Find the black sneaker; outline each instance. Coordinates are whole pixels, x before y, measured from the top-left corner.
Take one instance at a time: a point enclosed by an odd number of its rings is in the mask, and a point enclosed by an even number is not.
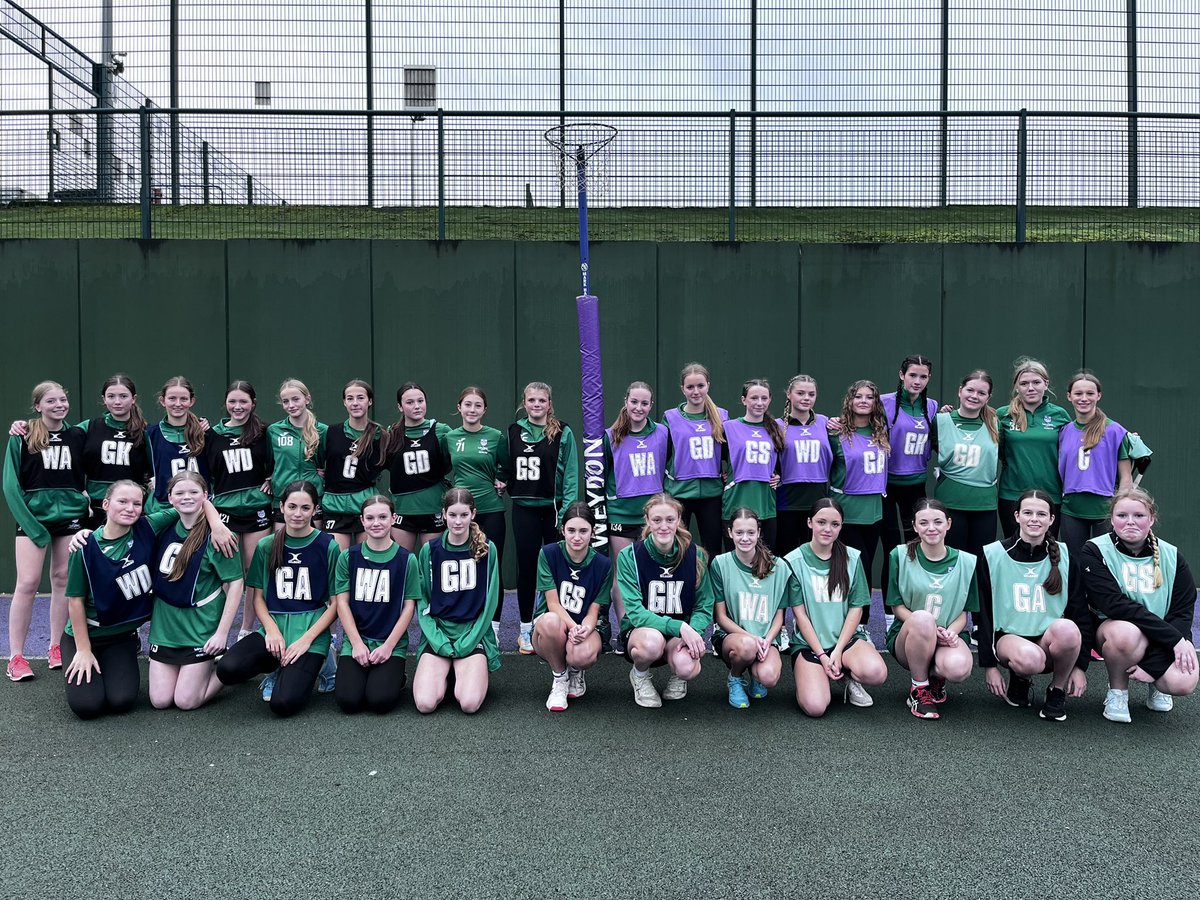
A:
[[[1041,718],[1054,721],[1061,721],[1066,719],[1066,692],[1062,689],[1049,687],[1046,692],[1045,701],[1038,713]]]
[[[1018,708],[1027,708],[1032,706],[1031,694],[1032,690],[1032,680],[1014,674],[1010,674],[1007,690],[1004,699],[1010,706]]]

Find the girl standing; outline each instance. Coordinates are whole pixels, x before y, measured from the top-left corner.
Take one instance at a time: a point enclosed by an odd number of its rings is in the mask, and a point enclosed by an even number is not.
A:
[[[86,489],[91,501],[93,526],[97,526],[105,519],[100,503],[109,486],[119,480],[128,479],[140,485],[147,484],[152,474],[146,431],[147,425],[137,400],[136,386],[127,375],[118,372],[103,383],[101,397],[107,412],[102,417],[81,422],[78,427],[86,432],[83,451],[83,466],[87,481]]]
[[[621,642],[632,665],[630,679],[637,705],[649,708],[661,707],[662,699],[679,700],[686,696],[688,683],[699,675],[705,644],[702,634],[712,622],[714,595],[705,555],[696,547],[689,532],[681,526],[682,505],[665,493],[654,494],[644,505],[642,539],[622,550],[617,557],[617,580],[626,603],[621,623]],[[650,669],[666,663],[671,673],[662,697],[655,688]]]
[[[343,401],[348,417],[341,426],[328,429],[325,436],[325,492],[322,498],[322,522],[324,530],[332,533],[341,550],[347,550],[362,533],[362,504],[377,493],[376,483],[385,465],[382,427],[370,418],[370,409],[373,402],[373,390],[367,382],[354,378],[343,387]]]
[[[441,500],[450,471],[450,454],[445,440],[450,430],[448,424],[432,419],[426,419],[427,401],[424,389],[414,382],[406,382],[397,389],[397,404],[401,417],[388,431],[385,456],[390,477],[390,492],[396,508],[396,520],[393,530],[393,539],[403,547],[411,551],[432,540],[442,532],[444,524],[441,518]]]
[[[934,494],[945,506],[953,524],[947,538],[948,544],[980,558],[984,546],[995,539],[998,490],[999,440],[996,413],[988,405],[992,390],[992,378],[983,370],[975,370],[961,380],[958,392],[959,406],[955,411],[939,413],[936,419],[939,475]]]
[[[342,551],[337,564],[334,585],[338,615],[345,633],[336,674],[335,702],[347,714],[368,710],[383,715],[398,706],[406,681],[405,664],[408,642],[407,633],[421,589],[416,555],[395,543],[390,534],[395,510],[390,498],[375,494],[363,501],[360,519],[367,539]]]
[[[228,528],[239,536],[244,571],[250,572],[258,543],[269,533],[271,524],[270,478],[274,461],[265,425],[255,412],[256,394],[250,382],[238,380],[231,383],[226,391],[225,404],[228,417],[206,434],[205,453],[212,480],[212,501]],[[240,638],[254,630],[256,621],[255,604],[247,601],[243,609]]]
[[[709,395],[710,379],[708,370],[700,363],[688,363],[681,372],[681,389],[686,402],[665,411],[663,421],[670,434],[671,453],[668,457],[665,490],[682,503],[684,510],[682,524],[687,527],[694,516],[697,534],[711,559],[721,552],[722,513],[721,502],[723,487],[721,464],[725,439],[723,424],[728,418],[726,410],[718,407]]]
[[[769,383],[764,379],[750,379],[742,385],[742,400],[746,410],[744,416],[725,422],[726,443],[723,448],[729,479],[722,500],[722,516],[728,531],[734,510],[748,507],[758,516],[765,542],[769,549],[774,547],[776,532],[776,504],[775,489],[779,482],[779,457],[784,445],[784,431],[769,413],[771,397]]]
[[[168,504],[178,515],[178,522],[159,534],[152,559],[154,601],[149,638],[150,648],[149,681],[151,704],[156,708],[196,709],[209,701],[222,686],[215,673],[216,659],[226,651],[230,629],[243,596],[244,581],[241,561],[233,543],[228,556],[221,553],[211,539],[211,527],[205,516],[207,484],[197,472],[185,469],[173,476],[165,486]]]
[[[647,500],[663,492],[666,462],[671,452],[669,429],[654,424],[649,417],[653,402],[653,393],[647,382],[635,381],[630,384],[625,393],[622,409],[604,436],[607,506],[611,551],[611,558],[618,559],[621,552],[641,537],[644,527],[644,512]],[[620,579],[612,592],[618,623],[625,617]]]
[[[1108,672],[1109,684],[1103,715],[1111,721],[1130,723],[1128,683],[1131,678],[1148,683],[1147,709],[1163,713],[1173,709],[1173,697],[1192,694],[1197,687],[1198,673],[1196,650],[1190,637],[1197,595],[1194,577],[1177,547],[1160,539],[1152,530],[1157,520],[1157,507],[1151,495],[1138,488],[1122,488],[1113,497],[1109,522],[1112,532],[1089,539],[1081,553],[1081,567],[1089,604],[1101,617],[1095,640]]]
[[[812,535],[809,542],[788,554],[786,561],[797,581],[792,610],[796,624],[796,643],[791,644],[797,703],[807,716],[822,717],[831,703],[830,681],[843,681],[843,700],[861,708],[873,705],[873,699],[862,685],[880,685],[886,680],[887,667],[875,646],[858,631],[863,611],[872,601],[859,551],[846,546],[839,538],[843,525],[843,513],[837,501],[831,498],[819,498],[812,507],[808,525]]]
[[[775,559],[764,539],[760,520],[755,510],[740,506],[731,513],[730,537],[735,550],[715,557],[709,571],[714,597],[714,616],[713,649],[729,668],[727,683],[728,703],[736,709],[748,708],[750,699],[763,699],[778,682],[781,670],[779,637],[784,625],[784,610],[794,602],[794,584],[790,568]]]
[[[1074,421],[1063,427],[1059,435],[1058,467],[1063,487],[1061,535],[1071,554],[1079,554],[1088,539],[1107,530],[1109,523],[1107,515],[1110,499],[1117,488],[1124,489],[1132,486],[1132,467],[1130,438],[1125,428],[1107,417],[1098,405],[1102,392],[1101,384],[1093,373],[1083,370],[1072,377],[1068,385],[1068,399],[1074,409]]]
[[[601,613],[607,614],[612,582],[612,566],[609,558],[596,552],[591,546],[595,518],[586,502],[576,501],[565,509],[562,528],[563,541],[541,547],[538,563],[538,588],[542,595],[534,620],[533,644],[537,653],[551,667],[553,682],[546,706],[551,711],[564,711],[569,701],[583,696],[586,691],[585,671],[594,665],[602,649],[602,640],[598,629]]]
[[[893,550],[885,598],[897,617],[887,632],[887,649],[911,674],[912,681],[907,705],[914,716],[925,719],[939,719],[938,706],[946,701],[945,682],[960,683],[968,678],[974,661],[964,631],[968,612],[978,612],[978,594],[975,556],[945,545],[951,523],[945,506],[936,499],[918,500],[913,519],[917,538]]]
[[[880,397],[887,423],[890,447],[886,493],[883,499],[881,537],[884,559],[881,581],[885,585],[888,580],[888,566],[892,549],[913,539],[913,509],[916,502],[926,496],[927,472],[934,445],[934,423],[937,410],[937,403],[928,397],[927,389],[932,373],[932,360],[921,354],[911,354],[901,361],[896,391]]]
[[[10,606],[8,628],[10,658],[5,671],[11,681],[31,680],[35,675],[23,654],[32,616],[33,605],[48,552],[51,583],[49,669],[59,669],[63,665],[60,643],[67,617],[68,546],[72,536],[81,530],[90,511],[82,464],[85,432],[65,425],[70,406],[65,389],[54,381],[37,383],[32,392],[32,410],[36,415],[27,421],[24,436],[10,435],[4,463],[3,490],[8,507],[17,524],[14,551],[17,577]]]
[[[508,444],[512,460],[512,477],[508,483],[508,491],[512,499],[512,526],[517,555],[517,594],[520,623],[518,649],[521,654],[532,654],[535,650],[532,640],[535,595],[537,590],[539,555],[542,547],[555,541],[563,512],[575,502],[579,495],[577,453],[573,433],[554,415],[551,387],[543,382],[532,382],[524,388],[521,415],[508,429]]]
[[[285,528],[264,537],[257,546],[245,584],[262,626],[237,642],[217,663],[217,676],[224,685],[240,684],[260,674],[277,673],[269,701],[271,712],[285,718],[306,708],[330,646],[330,628],[338,612],[333,602],[335,570],[341,553],[331,535],[313,528],[312,521],[318,502],[317,489],[307,481],[296,481],[281,489],[280,506]]]
[[[270,490],[273,497],[279,497],[289,484],[299,481],[308,481],[317,490],[318,504],[324,491],[324,478],[327,426],[317,421],[312,411],[312,397],[306,385],[297,379],[287,379],[279,387],[278,400],[285,414],[285,418],[268,426],[267,433],[274,460]],[[277,509],[273,516],[278,531],[284,522],[283,513]]]
[[[844,512],[841,540],[848,546],[858,550],[869,584],[876,548],[880,540],[883,496],[887,488],[887,468],[891,449],[884,410],[876,387],[872,381],[860,380],[850,386],[844,399],[838,427],[838,439],[832,446],[834,458],[831,473],[831,489]],[[863,625],[869,620],[870,606],[863,608]]]
[[[167,485],[176,474],[185,470],[199,473],[207,485],[210,476],[204,452],[205,426],[193,411],[195,396],[191,383],[184,376],[175,376],[165,381],[158,394],[158,401],[164,412],[164,418],[145,429],[153,476],[151,481],[152,493],[147,504],[151,511],[168,507]]]
[[[817,383],[810,375],[798,374],[790,380],[787,387],[784,418],[778,422],[784,430],[784,448],[780,456],[780,482],[777,489],[777,527],[776,546],[782,556],[812,539],[808,523],[813,503],[829,494],[829,476],[833,458],[827,417],[815,413],[814,409],[817,398]]]
[[[1082,696],[1087,684],[1086,675],[1092,643],[1092,619],[1077,571],[1064,546],[1049,536],[1053,520],[1053,499],[1041,489],[1026,490],[1017,501],[1017,534],[984,547],[985,565],[977,569],[980,600],[979,663],[990,691],[1014,707],[1031,706],[1032,677],[1050,670],[1053,677],[1038,712],[1041,718],[1057,721],[1066,719],[1066,698]],[[1010,670],[1007,687],[996,663]]]
[[[421,548],[418,558],[421,592],[418,602],[418,620],[422,634],[413,686],[413,698],[418,711],[430,714],[441,704],[453,674],[455,698],[464,713],[475,714],[486,699],[490,673],[500,667],[499,649],[491,623],[499,601],[500,591],[497,549],[477,524],[474,496],[465,488],[452,488],[444,495],[442,509],[447,532]]]
[[[1000,441],[999,452],[1002,465],[999,484],[998,511],[1004,538],[1011,538],[1018,529],[1018,498],[1027,490],[1038,489],[1051,498],[1051,536],[1057,536],[1059,512],[1062,496],[1062,484],[1058,469],[1059,432],[1072,420],[1067,411],[1049,400],[1050,381],[1047,369],[1040,361],[1026,358],[1018,361],[1014,370],[1010,403],[997,411]]]

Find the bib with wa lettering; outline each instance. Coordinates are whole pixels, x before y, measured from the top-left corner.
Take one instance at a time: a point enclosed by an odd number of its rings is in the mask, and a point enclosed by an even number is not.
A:
[[[812,566],[805,551],[805,544],[788,554],[786,561],[791,566],[800,586],[804,607],[823,649],[835,647],[849,611],[849,598],[842,595],[840,589],[830,595],[828,561],[823,571]],[[851,591],[862,572],[860,551],[846,546],[847,560]],[[803,644],[803,637],[797,628],[797,639]]]
[[[1066,608],[1069,572],[1069,560],[1066,544],[1059,543],[1059,569],[1062,587],[1057,594],[1049,594],[1042,585],[1050,573],[1052,564],[1048,555],[1038,562],[1025,562],[1012,559],[1001,542],[993,542],[983,548],[991,582],[994,630],[1026,637],[1037,637],[1043,635],[1054,620],[1062,617]]]
[[[612,428],[608,429],[615,483],[615,495],[612,499],[638,497],[654,494],[663,490],[667,446],[669,429],[655,424],[649,432],[643,435],[627,434],[618,446],[612,444]]]
[[[364,554],[362,544],[355,544],[348,551],[349,607],[361,636],[369,640],[384,641],[389,637],[404,610],[405,580],[410,551],[398,545],[394,545],[395,552],[390,560],[383,562],[371,559]]]

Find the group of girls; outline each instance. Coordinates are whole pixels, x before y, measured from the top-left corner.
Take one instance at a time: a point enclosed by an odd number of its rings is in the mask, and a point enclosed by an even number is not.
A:
[[[17,521],[18,582],[10,622],[10,679],[33,677],[23,654],[30,607],[48,547],[52,558],[51,667],[63,664],[57,641],[72,594],[65,563],[66,543],[87,524],[104,526],[93,542],[105,556],[122,549],[123,531],[93,499],[123,482],[149,485],[156,533],[173,525],[182,547],[197,526],[172,499],[171,487],[211,494],[215,520],[185,558],[208,560],[205,580],[173,556],[158,567],[176,573],[167,606],[220,611],[203,642],[194,628],[164,626],[180,647],[152,639],[152,661],[173,669],[151,693],[156,705],[196,706],[220,686],[279,669],[284,688],[271,708],[285,715],[304,706],[318,672],[334,668],[329,627],[339,618],[346,636],[337,670],[364,669],[336,699],[346,708],[388,708],[403,686],[403,635],[423,580],[431,623],[455,623],[422,640],[431,662],[413,678],[418,708],[435,709],[451,680],[463,708],[479,708],[496,657],[505,491],[512,496],[521,625],[519,650],[545,656],[555,676],[547,707],[559,710],[585,690],[584,672],[603,648],[611,596],[637,702],[648,707],[683,696],[700,667],[704,629],[715,622],[714,645],[730,668],[729,700],[740,708],[778,683],[782,650],[793,655],[799,705],[811,713],[828,704],[830,678],[842,681],[847,700],[861,707],[886,671],[865,634],[873,556],[882,541],[889,649],[914,675],[908,705],[920,718],[936,718],[946,682],[966,679],[973,662],[964,626],[969,612],[989,647],[981,652],[989,687],[1012,703],[1030,705],[1027,670],[1038,658],[1008,650],[1029,628],[990,615],[980,561],[1002,563],[992,542],[999,507],[1007,558],[1069,569],[1086,540],[1111,521],[1103,508],[1118,488],[1125,503],[1149,501],[1128,494],[1134,456],[1149,451],[1099,410],[1100,382],[1083,372],[1068,384],[1074,419],[1048,400],[1049,378],[1041,364],[1023,360],[1014,373],[1012,403],[993,413],[990,376],[975,370],[960,382],[957,407],[941,411],[925,394],[933,365],[923,356],[903,360],[896,393],[884,395],[868,380],[851,384],[835,419],[816,414],[817,382],[802,374],[789,381],[783,419],[770,416],[770,385],[756,378],[742,386],[743,415],[732,419],[709,398],[709,373],[696,363],[681,372],[684,402],[654,423],[650,386],[635,381],[604,438],[615,581],[606,557],[591,551],[592,514],[579,503],[574,438],[554,414],[549,386],[532,382],[507,433],[481,424],[488,403],[482,390],[469,386],[459,397],[460,428],[427,419],[425,391],[410,382],[396,392],[401,418],[387,430],[369,417],[374,394],[364,381],[350,381],[342,394],[348,417],[340,428],[317,423],[305,385],[286,380],[278,396],[286,418],[268,427],[257,417],[254,387],[235,381],[226,392],[227,419],[210,428],[191,411],[196,397],[185,378],[171,378],[158,394],[165,419],[147,427],[130,379],[116,375],[103,385],[104,418],[67,428],[67,394],[52,381],[36,386],[33,419],[14,425],[5,471],[5,492]],[[237,649],[214,665],[244,586],[248,588]],[[382,580],[398,595],[386,615],[356,594]],[[1153,658],[1156,709],[1183,685]],[[1189,577],[1177,554],[1154,552],[1155,579]],[[1025,505],[1046,506],[1047,535],[1018,532]],[[1086,661],[1063,675],[1055,666],[1051,690],[1079,694]],[[1123,638],[1115,659],[1149,651],[1120,628],[1101,629],[1095,639]],[[244,579],[215,550],[238,541]],[[935,499],[924,498],[924,479],[934,454],[939,464]],[[660,697],[649,674],[661,662],[672,672]],[[180,649],[211,667],[182,674]],[[826,599],[792,603],[823,580]],[[1042,610],[1053,575],[1027,605]],[[456,531],[446,518],[451,505],[468,518]],[[392,496],[377,495],[376,481],[388,470]],[[782,610],[792,608],[796,640],[789,641]],[[988,662],[994,658],[1014,673],[1007,684]],[[1052,538],[1061,507],[1065,548]],[[421,580],[407,573],[418,549]],[[702,550],[686,527],[694,516]],[[493,626],[477,635],[482,610]],[[435,561],[443,578],[427,577]]]

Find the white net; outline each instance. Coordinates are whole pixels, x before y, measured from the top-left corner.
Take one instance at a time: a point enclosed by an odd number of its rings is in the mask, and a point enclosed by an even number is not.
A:
[[[603,196],[606,192],[609,176],[609,164],[612,144],[617,132],[615,127],[600,123],[573,123],[553,126],[543,134],[552,151],[560,188],[566,196],[575,196],[578,186],[578,167],[581,162],[584,167],[588,198]]]

